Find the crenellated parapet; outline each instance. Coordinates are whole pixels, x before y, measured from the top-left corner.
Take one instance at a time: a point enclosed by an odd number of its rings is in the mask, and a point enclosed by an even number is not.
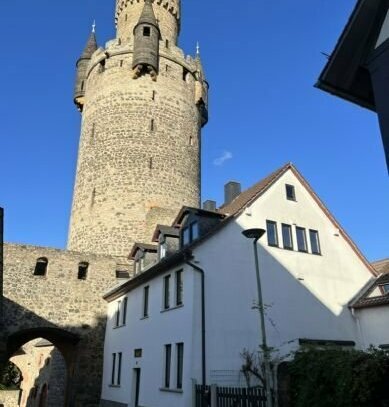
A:
[[[155,4],[163,7],[178,20],[180,20],[180,0],[152,0]],[[115,20],[117,22],[122,12],[129,6],[141,3],[145,0],[117,0],[116,7],[116,16]]]
[[[150,0],[155,14],[161,34],[161,40],[170,45],[176,45],[180,29],[180,0]],[[138,22],[145,4],[145,0],[117,0],[116,18],[117,38],[124,42],[133,42],[134,36],[134,29]]]

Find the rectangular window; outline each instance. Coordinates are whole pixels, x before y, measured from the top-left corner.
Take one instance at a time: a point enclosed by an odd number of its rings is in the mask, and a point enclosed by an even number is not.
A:
[[[182,235],[182,240],[183,246],[188,245],[190,242],[190,231],[189,227],[185,227],[183,230]]]
[[[169,309],[170,307],[170,275],[164,277],[164,309]]]
[[[289,250],[293,250],[293,245],[292,230],[291,225],[286,224],[282,224],[282,228],[283,246],[284,248]]]
[[[192,241],[196,240],[199,236],[199,227],[198,222],[193,222],[191,225],[191,241]]]
[[[291,200],[296,201],[295,188],[293,185],[286,184],[286,196],[288,200]]]
[[[177,381],[176,385],[177,389],[182,389],[183,379],[183,368],[184,348],[184,344],[179,342],[176,346],[177,354]]]
[[[320,246],[319,235],[318,231],[314,230],[309,230],[310,240],[312,253],[315,254],[321,254],[321,250]]]
[[[179,306],[183,304],[183,271],[181,270],[176,272],[176,305]]]
[[[112,366],[111,381],[111,385],[114,385],[115,383],[115,379],[116,363],[116,353],[113,353],[112,356]]]
[[[167,251],[167,244],[165,240],[160,243],[160,259],[164,259],[162,258],[166,257]]]
[[[144,27],[143,30],[143,35],[146,37],[150,37],[151,33],[151,31],[150,27]]]
[[[121,301],[119,301],[117,302],[116,317],[116,325],[114,326],[118,327],[120,324],[120,313],[121,305]]]
[[[267,233],[268,245],[271,246],[279,246],[277,228],[277,224],[276,222],[267,220],[266,222],[267,228]]]
[[[164,382],[164,387],[166,388],[170,388],[170,382],[171,362],[171,350],[172,348],[170,344],[166,345],[165,346],[165,363]]]
[[[120,351],[118,354],[118,364],[117,377],[117,381],[116,383],[119,387],[121,383],[121,375],[122,359],[122,354]]]
[[[144,286],[144,290],[143,307],[143,317],[146,318],[149,316],[149,286],[145,287]]]
[[[126,324],[127,310],[128,299],[126,296],[123,301],[122,318],[122,325],[124,325]]]
[[[306,233],[306,229],[301,227],[296,227],[297,242],[298,250],[298,251],[302,252],[306,252],[308,251],[307,244]]]

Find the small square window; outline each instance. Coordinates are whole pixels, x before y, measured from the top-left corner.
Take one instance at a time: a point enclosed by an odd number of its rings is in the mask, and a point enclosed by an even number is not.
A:
[[[296,201],[295,187],[292,185],[286,184],[286,196],[288,200],[291,200]]]
[[[150,27],[144,27],[143,30],[143,36],[148,37],[152,36],[151,35],[151,31]]]

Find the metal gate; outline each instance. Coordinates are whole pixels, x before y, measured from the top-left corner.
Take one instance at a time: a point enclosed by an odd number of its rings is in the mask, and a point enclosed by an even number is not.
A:
[[[196,385],[196,402],[195,407],[266,407],[266,398],[264,390],[261,388],[236,388],[228,387],[206,386]]]

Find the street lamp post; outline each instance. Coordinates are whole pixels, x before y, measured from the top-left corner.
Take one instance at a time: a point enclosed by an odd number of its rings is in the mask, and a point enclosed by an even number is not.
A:
[[[267,345],[264,311],[264,306],[262,292],[261,282],[259,270],[259,265],[258,250],[257,246],[258,240],[267,232],[263,229],[255,228],[257,229],[248,229],[243,231],[242,233],[245,237],[249,239],[253,239],[253,243],[256,275],[257,283],[258,307],[260,317],[261,337],[264,360],[265,391],[266,392],[267,406],[272,407],[273,405],[272,395],[270,383],[271,382],[270,365],[270,356],[269,349]]]

